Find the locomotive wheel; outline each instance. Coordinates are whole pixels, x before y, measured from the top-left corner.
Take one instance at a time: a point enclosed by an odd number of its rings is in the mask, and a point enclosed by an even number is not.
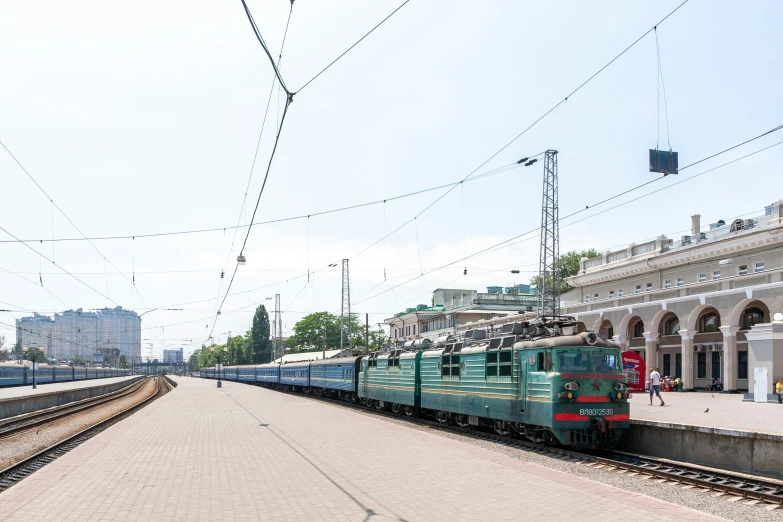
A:
[[[438,411],[436,413],[436,420],[441,423],[444,424],[448,423],[448,415],[446,412]]]
[[[400,405],[396,403],[394,403],[391,408],[393,413],[398,414],[400,413]]]
[[[508,435],[510,431],[506,422],[499,420],[495,420],[493,428],[496,433],[502,436]]]
[[[407,405],[403,407],[404,414],[409,417],[413,416],[413,414],[414,412],[412,407]]]
[[[381,402],[376,400],[375,402],[374,400],[374,406],[376,410],[380,410],[383,409]]]
[[[455,421],[458,426],[462,428],[466,428],[469,427],[468,417],[465,414],[461,414],[456,416]]]

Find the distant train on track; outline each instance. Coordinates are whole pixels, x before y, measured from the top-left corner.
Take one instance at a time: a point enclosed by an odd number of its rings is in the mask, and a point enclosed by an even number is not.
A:
[[[35,380],[36,384],[115,377],[130,375],[130,371],[126,370],[110,368],[91,368],[68,366],[59,366],[39,365],[35,371]],[[8,365],[2,364],[0,368],[0,387],[29,385],[33,384],[33,369],[20,365]]]
[[[442,423],[454,423],[460,426],[487,426],[504,435],[512,433],[535,442],[589,449],[614,448],[630,426],[627,386],[619,346],[592,333],[557,335],[561,326],[514,323],[503,327],[498,337],[486,339],[484,330],[467,331],[465,338],[444,337],[431,344],[429,340],[410,341],[388,353],[296,363],[225,367],[218,377],[214,368],[200,370],[200,377],[253,383],[274,389],[298,391],[319,396],[330,396],[409,416],[420,415],[432,416]]]

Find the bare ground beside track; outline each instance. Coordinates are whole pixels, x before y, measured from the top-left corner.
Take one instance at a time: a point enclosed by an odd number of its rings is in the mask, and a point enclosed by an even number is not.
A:
[[[158,384],[155,379],[150,379],[136,392],[132,394],[73,415],[58,419],[44,425],[20,432],[0,440],[0,469],[4,469],[97,423],[119,413],[155,393]]]

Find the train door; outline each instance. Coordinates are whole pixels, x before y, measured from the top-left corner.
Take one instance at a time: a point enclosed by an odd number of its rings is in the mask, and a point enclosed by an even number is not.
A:
[[[519,395],[519,402],[518,413],[524,418],[526,418],[528,406],[527,403],[527,376],[530,370],[527,358],[527,353],[524,351],[518,351],[517,355],[519,359],[519,366],[520,370],[519,377],[519,384],[520,388]]]

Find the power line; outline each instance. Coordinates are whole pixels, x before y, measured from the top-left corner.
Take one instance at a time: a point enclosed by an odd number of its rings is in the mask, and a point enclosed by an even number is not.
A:
[[[20,240],[26,243],[57,242],[67,242],[117,240],[137,239],[216,232],[246,228],[252,226],[265,225],[317,217],[377,205],[411,197],[440,189],[458,186],[464,182],[461,180],[381,199],[305,214],[255,222],[244,225],[199,229],[143,234],[84,237],[79,238],[33,239]],[[515,162],[510,164],[487,171],[475,176],[468,180],[463,180],[466,183],[493,176],[514,170],[523,166]],[[14,243],[19,241],[0,240],[0,243]]]
[[[135,276],[133,281],[120,271],[94,244],[82,231],[75,223],[53,199],[13,154],[0,139],[0,144],[22,170],[39,189],[51,203],[66,219],[99,255],[103,258],[104,262],[109,264],[114,270],[128,281],[132,286],[134,291],[145,305],[144,299],[141,295],[135,283]],[[107,296],[100,294],[113,303],[119,306],[119,304]],[[51,263],[56,264],[52,258]],[[41,257],[45,257],[39,252],[38,252]],[[65,271],[61,266],[57,267]],[[108,294],[108,285],[106,294]]]
[[[510,146],[551,113],[575,94],[634,46],[652,31],[656,30],[657,26],[661,24],[689,1],[685,0],[662,19],[654,26],[648,30],[581,84],[527,127],[515,137],[491,155],[475,169],[462,180],[464,181],[470,178],[479,170]],[[412,221],[410,220],[385,236],[379,241],[374,243],[357,254],[352,259],[362,254],[390,235],[394,233]],[[434,202],[433,205],[452,190],[450,189]]]
[[[264,132],[272,96],[276,81],[276,77],[274,77],[271,85],[266,107],[254,154],[243,200],[232,239],[232,242],[227,256],[223,263],[223,271],[233,251],[234,244],[246,203],[251,181],[252,180],[255,166],[257,160],[261,142]],[[277,62],[279,68],[282,60],[282,54],[285,44],[292,13],[293,5],[293,0],[290,6],[289,13],[286,24]]]
[[[120,306],[116,302],[79,278],[41,253],[20,240],[13,234],[6,229],[0,226],[0,230],[1,230],[32,251],[44,259],[50,262],[64,272],[83,285],[114,304]]]
[[[284,82],[276,64],[255,22],[245,1],[246,0],[240,0],[255,35],[269,59],[271,65],[280,84],[283,88],[290,98],[292,94],[287,88]],[[290,12],[289,14],[289,20],[290,18]]]
[[[515,240],[540,230],[539,226],[524,233],[498,243],[492,246],[488,247],[424,273],[409,280],[377,293],[365,299],[356,302],[354,305],[362,303],[379,296],[389,291],[396,289],[424,276],[443,269],[460,262],[480,255],[491,251],[493,252],[503,245],[510,246],[508,244]],[[776,146],[783,144],[783,140],[767,147],[763,148],[710,169],[657,190],[643,195],[621,204],[562,226],[564,228],[591,218],[664,190],[693,179],[728,165],[742,160]],[[582,210],[563,217],[558,221],[561,221],[582,211]]]
[[[405,0],[403,3],[376,25],[368,32],[342,53],[324,68],[309,80],[301,87],[296,92],[297,94],[305,88],[322,74],[338,61],[367,37],[408,3],[411,0]]]

